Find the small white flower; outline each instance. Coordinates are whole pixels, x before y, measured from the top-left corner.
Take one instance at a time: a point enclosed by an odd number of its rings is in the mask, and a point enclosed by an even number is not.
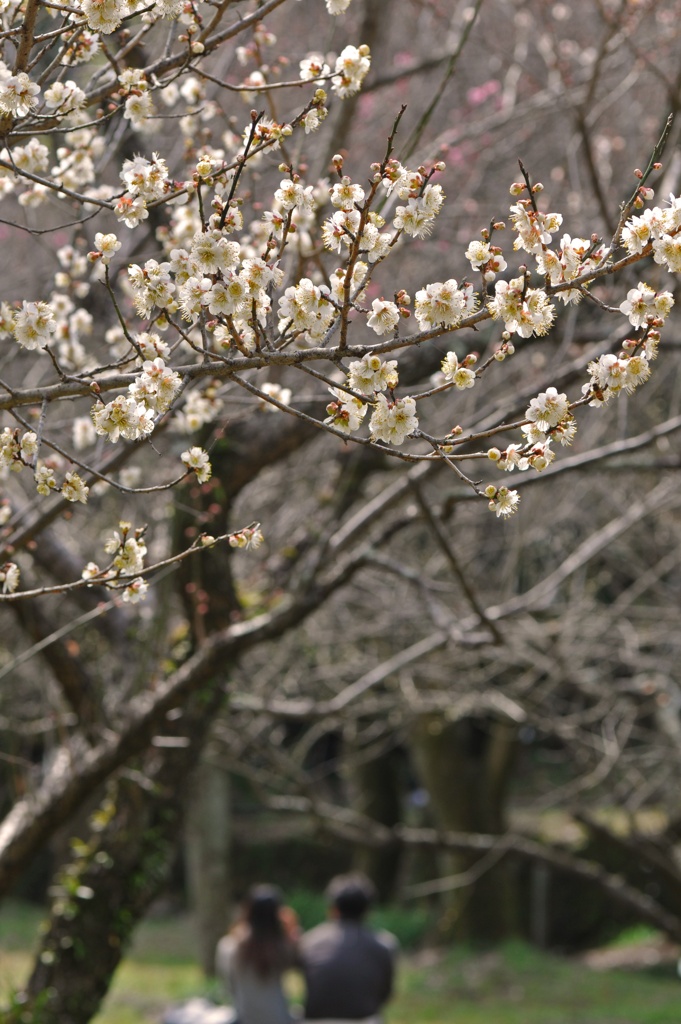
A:
[[[547,430],[556,426],[569,415],[569,400],[565,394],[559,394],[555,387],[549,387],[546,392],[540,394],[530,402],[525,414],[526,418],[537,425],[542,430]]]
[[[498,489],[491,484],[485,491],[489,499],[489,508],[496,513],[496,517],[512,515],[517,509],[520,499],[518,492],[503,486]]]
[[[208,481],[212,474],[212,469],[208,455],[204,449],[195,445],[194,447],[182,453],[181,459],[189,469],[194,471],[199,483],[204,483]]]
[[[367,326],[371,328],[377,335],[381,336],[394,330],[399,322],[400,316],[398,308],[395,303],[381,299],[375,299],[372,303],[372,311],[367,320]]]
[[[414,399],[410,397],[391,402],[382,393],[377,395],[375,404],[369,425],[369,428],[374,439],[397,445],[401,445],[407,437],[418,428],[418,419],[416,415],[416,404]]]
[[[20,580],[20,571],[18,566],[12,562],[6,562],[0,569],[0,581],[3,593],[12,593],[17,590]]]
[[[127,603],[135,604],[146,597],[149,587],[148,582],[141,577],[138,577],[129,584],[123,591],[122,596],[122,600]]]
[[[86,505],[89,492],[89,488],[82,480],[76,472],[71,472],[66,474],[61,490],[62,497],[71,502],[80,502]]]
[[[397,361],[391,360],[384,363],[377,355],[366,354],[361,360],[351,362],[348,371],[347,384],[353,390],[365,395],[372,395],[373,393],[396,387],[398,382]]]

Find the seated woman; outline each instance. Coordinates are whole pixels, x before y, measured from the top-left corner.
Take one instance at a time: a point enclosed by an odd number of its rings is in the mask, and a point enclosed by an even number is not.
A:
[[[218,943],[216,954],[216,972],[231,994],[238,1024],[289,1024],[293,1021],[282,987],[282,974],[298,963],[297,944],[297,925],[292,911],[282,906],[280,894],[275,887],[262,885],[252,889],[244,903],[241,918],[233,930]]]

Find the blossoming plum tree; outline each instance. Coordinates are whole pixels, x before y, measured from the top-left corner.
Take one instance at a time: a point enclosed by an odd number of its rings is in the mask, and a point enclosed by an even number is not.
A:
[[[226,565],[230,549],[258,549],[269,529],[254,508],[236,526],[226,522],[227,506],[254,475],[315,434],[374,455],[411,474],[441,469],[499,519],[517,512],[521,491],[503,482],[502,472],[541,473],[561,461],[556,449],[574,443],[581,417],[646,383],[655,364],[681,266],[681,198],[673,194],[656,206],[653,189],[671,125],[668,121],[644,170],[630,169],[633,182],[609,233],[544,207],[543,187],[524,167],[487,226],[461,244],[456,264],[418,277],[419,258],[459,191],[443,154],[400,152],[404,111],[395,104],[381,127],[383,138],[364,161],[339,145],[328,165],[311,172],[327,122],[359,101],[376,45],[359,36],[327,54],[317,38],[283,39],[288,52],[272,57],[277,39],[264,22],[294,0],[230,3],[120,0],[10,0],[2,8],[0,83],[0,210],[11,239],[50,240],[58,267],[48,285],[45,274],[7,275],[0,311],[2,520],[1,601],[41,642],[53,634],[45,608],[64,595],[95,614],[99,601],[125,624],[163,591],[165,574],[176,570],[192,631],[187,648],[179,644],[152,687],[140,686],[130,704],[89,703],[86,671],[75,687],[68,657],[56,674],[78,723],[84,764],[62,765],[0,825],[0,886],[8,887],[26,858],[108,779],[152,752],[146,770],[156,786],[170,789],[191,763],[159,754],[177,716],[191,723],[190,755],[196,758],[223,690],[214,684],[222,662],[293,627],[367,562],[364,548],[346,548],[354,527],[320,543],[303,566],[297,588],[249,618]],[[467,425],[465,399],[498,384],[525,347],[550,346],[562,309],[580,305],[611,317],[611,345],[583,360],[580,380],[565,389],[550,380],[521,400],[512,381],[493,415]],[[97,1006],[129,929],[120,924],[120,942],[108,941],[89,995],[76,1004],[63,974],[52,1011],[84,1020]],[[71,949],[67,912],[59,905],[30,994],[54,989],[55,949]],[[135,844],[115,847],[123,871],[154,858],[167,804],[161,798]],[[321,33],[352,16],[358,0],[306,0],[304,14]],[[99,824],[112,845],[92,848],[87,870],[105,871],[117,840],[106,829],[138,799],[121,793]],[[449,68],[453,70],[483,5],[467,8]],[[147,875],[124,912],[134,922],[155,891]],[[56,521],[71,555],[57,561],[46,531]],[[166,532],[166,498],[177,503],[172,546]],[[248,114],[227,114],[232,103],[246,100]],[[84,855],[74,892],[86,889]],[[635,288],[629,268],[641,266]],[[189,578],[200,565],[201,586]]]

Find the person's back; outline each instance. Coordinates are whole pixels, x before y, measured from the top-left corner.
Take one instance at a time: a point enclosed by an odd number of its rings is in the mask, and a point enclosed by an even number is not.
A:
[[[296,963],[297,953],[295,943],[285,930],[281,918],[281,909],[276,892],[271,887],[261,886],[253,890],[246,905],[244,921],[230,934],[221,939],[216,950],[216,971],[230,993],[239,1024],[293,1024],[282,986],[282,973]]]
[[[388,932],[374,932],[362,922],[371,901],[373,888],[364,877],[353,875],[334,879],[328,890],[334,919],[320,925],[304,935],[299,947],[306,984],[305,1019],[311,1021],[357,1021],[375,1018],[392,994],[396,940]]]

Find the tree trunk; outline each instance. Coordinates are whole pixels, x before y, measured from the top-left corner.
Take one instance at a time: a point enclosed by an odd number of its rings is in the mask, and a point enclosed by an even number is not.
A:
[[[388,827],[396,825],[403,819],[402,808],[402,775],[399,751],[393,749],[369,760],[360,760],[353,765],[352,754],[348,760],[348,771],[352,806],[356,811]],[[375,884],[380,902],[386,902],[395,897],[402,852],[400,844],[396,843],[382,847],[371,845],[357,845],[354,850],[353,863],[356,870],[363,871]]]
[[[189,895],[196,917],[199,959],[206,976],[213,976],[215,972],[214,963],[217,943],[227,929],[230,918],[231,889],[230,885],[231,827],[230,804],[230,778],[225,770],[207,760],[202,760],[195,769],[189,786],[185,817],[185,857]]]
[[[417,771],[429,793],[433,816],[438,827],[462,832],[500,834],[505,830],[505,805],[515,746],[515,728],[511,724],[491,719],[466,719],[448,724],[437,715],[422,717],[412,732],[412,751]],[[495,865],[493,853],[482,857],[463,852],[442,855],[441,871],[445,877],[470,873],[468,884],[453,888],[446,894],[440,927],[444,937],[463,941],[496,942],[517,931],[518,912],[512,866],[505,861]]]
[[[171,745],[150,750],[137,772],[118,777],[108,788],[106,796],[90,820],[90,831],[84,840],[73,838],[73,859],[63,867],[58,879],[47,928],[21,1005],[7,1016],[5,1024],[86,1024],[98,1010],[134,928],[162,890],[181,828],[181,798],[185,782],[195,765],[209,727],[222,700],[222,686],[216,681],[192,696],[179,719],[168,723],[163,741]]]

